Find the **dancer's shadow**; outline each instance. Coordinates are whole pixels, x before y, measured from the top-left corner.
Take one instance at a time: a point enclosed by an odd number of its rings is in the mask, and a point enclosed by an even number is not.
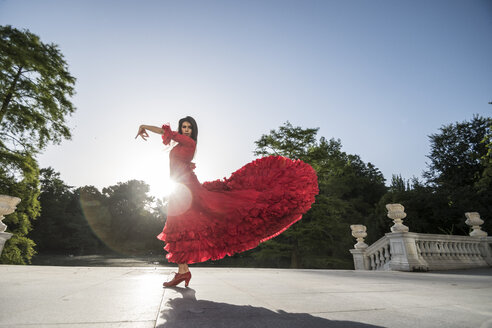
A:
[[[350,321],[337,321],[316,317],[306,313],[290,313],[280,310],[276,312],[262,307],[245,306],[235,305],[204,300],[197,300],[195,294],[195,290],[191,288],[172,287],[167,289],[180,293],[182,297],[171,298],[166,304],[166,308],[161,311],[160,315],[165,323],[157,326],[161,328],[169,328],[184,327],[188,328],[201,327],[220,328],[218,327],[237,328],[261,327],[304,328],[330,328],[334,327],[367,328],[374,328],[381,327],[362,323]]]

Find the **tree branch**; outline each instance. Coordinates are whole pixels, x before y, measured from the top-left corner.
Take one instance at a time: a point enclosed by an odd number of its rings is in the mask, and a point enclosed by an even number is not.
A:
[[[8,106],[13,95],[15,88],[16,85],[22,72],[22,65],[18,70],[16,75],[4,99],[2,103],[2,106],[0,110],[0,124],[4,116],[7,111]]]
[[[28,149],[24,144],[22,141],[11,135],[7,133],[3,132],[2,135],[7,137],[8,138],[12,139],[14,142],[14,147],[16,142],[24,148],[24,150],[26,150]],[[4,147],[8,149],[7,146],[6,147],[4,143],[2,143]]]

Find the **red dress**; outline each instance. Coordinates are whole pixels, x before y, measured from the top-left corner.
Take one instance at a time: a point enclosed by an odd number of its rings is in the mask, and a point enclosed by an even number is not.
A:
[[[191,162],[194,155],[196,144],[194,140],[171,130],[169,125],[164,125],[163,143],[169,146],[171,139],[178,143],[170,152],[170,168],[171,178],[179,184],[169,198],[167,219],[163,232],[156,237],[165,242],[166,258],[171,262],[188,264],[221,259],[225,256],[255,248],[259,243],[275,237],[301,218],[304,213],[309,210],[318,192],[317,177],[313,168],[300,160],[293,160],[279,156],[270,156],[255,160],[233,173],[230,178],[201,184],[193,171],[194,166]]]

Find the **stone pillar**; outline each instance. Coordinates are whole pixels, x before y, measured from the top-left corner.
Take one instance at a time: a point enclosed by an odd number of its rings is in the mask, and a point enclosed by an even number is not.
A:
[[[13,213],[15,210],[17,205],[22,199],[5,195],[0,195],[0,256],[6,241],[11,238],[12,234],[5,232],[7,227],[2,221],[4,218],[4,216]]]
[[[480,218],[480,214],[477,212],[468,212],[464,215],[468,219],[464,222],[469,225],[473,230],[468,234],[473,237],[477,237],[481,239],[480,247],[479,247],[481,255],[488,265],[492,267],[492,253],[491,249],[489,239],[487,232],[481,230],[481,225],[485,222]]]
[[[385,204],[388,211],[387,216],[393,220],[394,224],[391,228],[392,232],[386,234],[390,242],[391,261],[390,262],[390,270],[401,271],[428,271],[428,265],[424,259],[419,256],[419,254],[416,243],[417,234],[409,233],[409,228],[403,224],[403,220],[406,216],[404,208],[401,204]]]
[[[363,225],[351,225],[350,227],[352,231],[352,236],[356,238],[358,242],[354,245],[354,249],[349,250],[353,256],[355,270],[370,270],[370,265],[368,257],[364,254],[368,246],[364,241],[364,239],[367,235],[366,230],[368,229]]]
[[[481,255],[489,266],[492,266],[492,248],[491,250],[492,242],[492,237],[481,237],[480,250]]]
[[[369,259],[365,254],[365,249],[350,249],[350,253],[353,255],[354,267],[355,270],[370,270],[370,264]]]
[[[429,267],[428,263],[419,255],[419,250],[417,249],[416,240],[419,234],[406,232],[395,232],[391,233],[387,233],[386,236],[389,240],[390,244],[391,257],[390,266],[390,270],[399,271],[428,271]]]

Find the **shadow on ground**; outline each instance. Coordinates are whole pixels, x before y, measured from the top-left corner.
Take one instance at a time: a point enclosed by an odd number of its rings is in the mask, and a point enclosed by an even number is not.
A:
[[[166,322],[157,326],[161,328],[181,327],[192,328],[196,327],[205,328],[217,328],[221,327],[234,328],[261,327],[276,328],[274,327],[291,328],[334,328],[338,327],[363,328],[372,328],[381,327],[362,323],[350,321],[337,321],[316,317],[306,313],[290,313],[283,311],[274,311],[261,307],[245,306],[235,305],[204,300],[197,300],[195,296],[195,291],[191,288],[185,288],[175,287],[170,289],[180,293],[182,297],[171,299],[166,303],[165,309],[160,312],[160,320]]]

